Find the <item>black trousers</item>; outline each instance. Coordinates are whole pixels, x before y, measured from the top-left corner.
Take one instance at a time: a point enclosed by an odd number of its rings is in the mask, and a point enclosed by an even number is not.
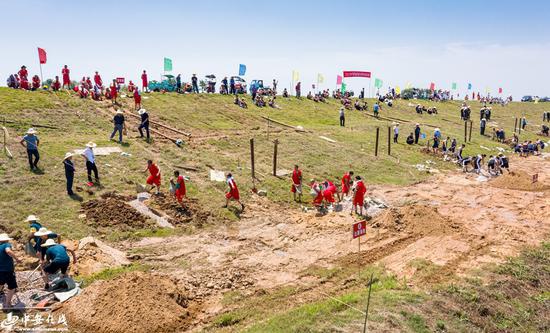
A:
[[[68,195],[70,195],[74,194],[72,189],[74,180],[74,173],[66,173],[66,183],[67,191]]]
[[[417,144],[418,144],[419,138],[419,133],[418,136],[415,132],[415,136],[414,143]]]
[[[143,137],[144,136],[142,130],[143,129],[145,129],[146,134],[146,138],[148,139],[150,138],[149,125],[150,124],[141,124],[138,128],[141,137]]]
[[[39,153],[37,149],[32,149],[34,150],[27,150],[28,160],[29,164],[31,169],[37,168],[37,163],[38,163],[40,158]]]
[[[87,161],[86,164],[88,180],[90,182],[92,182],[91,174],[92,172],[93,171],[96,182],[97,181],[99,180],[98,171],[96,164],[89,161]]]
[[[341,116],[340,117],[340,126],[344,127],[345,125],[345,117]]]

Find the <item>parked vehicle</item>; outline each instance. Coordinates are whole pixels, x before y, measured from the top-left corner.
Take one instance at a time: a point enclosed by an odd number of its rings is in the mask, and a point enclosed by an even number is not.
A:
[[[550,97],[546,96],[547,97],[541,97],[539,100],[539,102],[550,102]]]
[[[251,93],[253,89],[257,89],[256,90],[259,95],[271,95],[273,91],[272,90],[270,87],[266,86],[264,86],[263,80],[252,80],[250,84],[250,91]]]
[[[533,102],[534,100],[533,96],[527,95],[525,96],[523,96],[521,100],[521,102]]]
[[[155,80],[150,81],[148,87],[151,91],[157,91],[157,92],[162,90],[170,92],[176,91],[176,81],[174,76],[169,74],[167,75],[163,75],[164,79],[160,82]]]
[[[205,91],[208,93],[215,93],[215,87],[217,80],[216,82],[216,77],[214,74],[210,74],[205,76],[206,87]]]

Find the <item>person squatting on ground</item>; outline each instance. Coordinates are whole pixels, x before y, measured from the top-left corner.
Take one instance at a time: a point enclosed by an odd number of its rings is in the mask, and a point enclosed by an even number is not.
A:
[[[160,169],[152,160],[148,160],[146,169],[142,172],[149,172],[150,175],[148,177],[146,181],[146,184],[151,186],[151,190],[156,187],[157,189],[156,193],[157,195],[160,193],[161,179],[161,173]]]
[[[70,259],[68,253],[72,254],[73,260],[73,264],[77,264],[77,258],[75,253],[72,249],[67,249],[64,245],[58,244],[52,239],[47,239],[45,243],[41,244],[41,247],[46,248],[45,255],[45,259],[41,265],[43,277],[45,285],[45,290],[49,290],[50,275],[53,275],[60,271],[63,279],[67,276],[67,271],[69,267],[70,263]]]

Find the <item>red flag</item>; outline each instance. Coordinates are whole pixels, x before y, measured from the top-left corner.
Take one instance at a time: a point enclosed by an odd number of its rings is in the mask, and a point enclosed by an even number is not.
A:
[[[428,88],[432,91],[436,90],[435,89],[435,83],[431,82],[430,84],[430,88]]]
[[[47,60],[47,55],[45,50],[41,48],[38,48],[38,50],[39,60],[40,64],[46,64]]]
[[[503,91],[502,87],[501,89],[500,87],[498,91],[499,93],[500,95]]]
[[[371,72],[361,71],[344,71],[343,74],[344,77],[361,77],[370,78],[371,76]]]
[[[343,76],[337,75],[337,79],[336,84],[338,85],[342,84],[342,77]]]

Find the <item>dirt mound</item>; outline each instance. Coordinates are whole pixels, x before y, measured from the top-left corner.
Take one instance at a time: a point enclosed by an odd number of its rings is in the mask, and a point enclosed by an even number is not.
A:
[[[153,227],[155,225],[143,215],[130,206],[127,202],[133,198],[110,192],[102,195],[100,199],[95,199],[82,203],[82,210],[86,215],[86,219],[88,223],[97,227],[115,227],[124,231],[141,228]]]
[[[126,257],[124,253],[116,249],[111,247],[99,240],[92,237],[86,237],[79,241],[77,253],[78,257],[78,262],[74,271],[75,275],[90,275],[101,271],[107,268],[114,268],[125,265],[129,265],[130,261]]]
[[[187,298],[177,286],[174,281],[166,277],[139,272],[132,272],[109,281],[98,281],[88,287],[78,296],[69,301],[63,308],[70,326],[70,331],[104,333],[127,332],[142,333],[179,332],[184,331],[192,317],[189,312]]]
[[[372,222],[372,226],[376,228],[382,228],[391,230],[397,232],[408,232],[417,235],[431,235],[447,233],[450,230],[460,228],[457,224],[441,215],[435,207],[419,205],[411,205],[407,206],[389,208],[377,216]]]
[[[166,196],[161,194],[161,195],[152,196],[151,200],[149,200],[148,204],[153,211],[156,209],[164,212],[170,217],[169,222],[175,225],[183,225],[192,223],[200,227],[207,222],[212,215],[201,208],[197,199],[184,198],[183,205],[184,203],[185,208],[181,207],[172,196]]]
[[[494,187],[506,189],[528,191],[543,191],[550,190],[550,186],[546,185],[540,181],[534,183],[532,182],[533,178],[525,172],[521,171],[513,171],[502,175],[489,182]]]

